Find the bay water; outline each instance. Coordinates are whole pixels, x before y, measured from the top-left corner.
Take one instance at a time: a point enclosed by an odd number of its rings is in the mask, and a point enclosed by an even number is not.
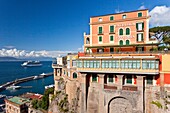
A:
[[[14,61],[10,62],[0,62],[0,85],[17,79],[26,77],[30,76],[34,76],[39,75],[43,73],[48,73],[53,72],[52,65],[51,67],[52,63],[51,61],[44,61],[40,62],[44,65],[41,66],[35,67],[23,67],[20,65],[24,62],[22,61]],[[5,90],[0,92],[0,94],[6,95],[9,96],[15,96],[23,94],[23,93],[30,92],[43,94],[45,89],[46,84],[47,85],[54,84],[54,82],[53,75],[51,76],[40,79],[30,81],[18,84],[16,85],[22,86],[26,86],[25,88],[21,88],[16,90]]]

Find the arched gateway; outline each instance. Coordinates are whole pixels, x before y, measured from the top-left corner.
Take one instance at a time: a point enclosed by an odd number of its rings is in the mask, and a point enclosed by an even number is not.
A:
[[[126,98],[122,97],[117,97],[113,98],[109,101],[108,106],[108,113],[132,113],[132,105],[131,104]]]

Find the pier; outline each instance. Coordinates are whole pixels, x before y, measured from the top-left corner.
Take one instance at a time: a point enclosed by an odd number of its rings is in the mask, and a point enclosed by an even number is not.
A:
[[[13,81],[9,82],[6,83],[1,85],[0,87],[0,91],[2,91],[6,89],[8,87],[13,85],[17,85],[17,84],[29,81],[43,78],[53,75],[52,71],[51,73],[45,73],[47,74],[44,73],[39,75],[31,76],[23,78],[17,79]]]

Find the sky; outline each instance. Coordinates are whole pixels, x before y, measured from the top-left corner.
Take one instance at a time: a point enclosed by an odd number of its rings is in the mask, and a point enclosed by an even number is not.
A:
[[[73,52],[82,51],[83,41],[83,32],[89,33],[89,21],[91,16],[95,16],[123,12],[136,10],[141,9],[149,9],[149,13],[151,16],[150,23],[150,27],[161,26],[166,25],[170,25],[170,0],[0,0],[0,56],[26,57],[38,57],[43,56],[54,57],[58,55],[62,55],[69,52]]]

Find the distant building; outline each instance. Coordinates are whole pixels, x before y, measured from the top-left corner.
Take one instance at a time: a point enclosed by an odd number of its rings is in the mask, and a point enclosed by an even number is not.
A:
[[[136,11],[127,12],[91,17],[90,20],[90,34],[84,33],[84,52],[76,54],[68,54],[66,59],[64,61],[67,63],[60,65],[53,65],[54,70],[55,90],[56,92],[58,89],[58,82],[61,77],[66,81],[66,91],[70,104],[76,97],[78,101],[79,99],[77,111],[79,113],[161,113],[160,109],[157,108],[156,105],[150,103],[157,101],[160,102],[162,106],[167,106],[165,99],[170,93],[170,54],[168,50],[166,53],[163,51],[157,51],[158,45],[160,44],[158,40],[149,37],[149,17],[148,10],[138,10]],[[167,108],[167,113],[170,112]]]
[[[27,99],[19,97],[13,97],[9,99],[5,99],[6,111],[6,113],[28,113],[28,108],[30,101]]]
[[[21,97],[26,98],[30,100],[37,99],[37,100],[41,100],[43,96],[43,95],[35,93],[31,93],[27,92],[26,94],[21,95]]]

